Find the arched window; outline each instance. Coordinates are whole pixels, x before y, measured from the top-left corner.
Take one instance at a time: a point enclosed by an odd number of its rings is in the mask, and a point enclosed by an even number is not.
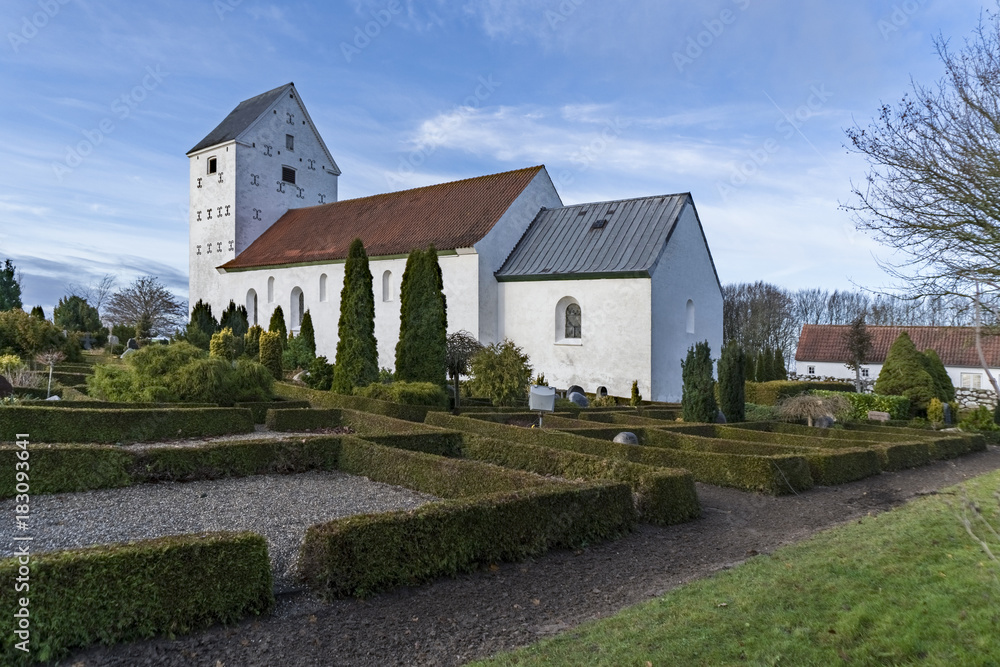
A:
[[[247,294],[246,301],[246,307],[248,316],[249,324],[253,326],[258,324],[258,305],[257,294],[254,289],[250,289]]]
[[[565,319],[564,334],[566,339],[580,339],[582,336],[582,315],[580,306],[576,303],[571,303],[566,306],[565,315]]]
[[[319,302],[327,302],[327,274],[323,273],[319,279]]]
[[[394,297],[393,293],[392,276],[391,271],[387,270],[383,273],[382,280],[382,293],[383,301],[386,302],[392,301]]]
[[[300,287],[294,287],[291,293],[290,304],[291,321],[295,329],[301,326],[304,310],[304,294]]]
[[[596,396],[601,397],[606,397],[608,396],[608,392],[606,387],[604,386],[599,386],[596,391]]]
[[[695,307],[693,301],[689,299],[686,305],[686,332],[689,334],[695,334]]]
[[[267,303],[274,303],[274,276],[268,278],[267,285]]]

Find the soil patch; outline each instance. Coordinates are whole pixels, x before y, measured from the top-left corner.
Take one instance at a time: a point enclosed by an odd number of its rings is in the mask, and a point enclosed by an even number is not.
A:
[[[455,665],[529,643],[666,592],[675,587],[844,522],[887,510],[914,498],[1000,468],[1000,448],[992,445],[987,451],[902,472],[888,473],[836,487],[818,487],[798,495],[774,497],[697,484],[704,516],[696,521],[673,527],[642,526],[626,538],[576,551],[557,551],[533,560],[500,566],[414,588],[404,588],[365,600],[343,600],[325,605],[302,593],[282,597],[274,616],[173,639],[164,638],[79,652],[66,663],[76,666],[207,665]]]

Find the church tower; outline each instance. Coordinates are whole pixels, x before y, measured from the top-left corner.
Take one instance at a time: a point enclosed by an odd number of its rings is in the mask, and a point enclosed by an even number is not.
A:
[[[215,268],[237,256],[289,209],[337,201],[337,179],[341,172],[312,121],[293,84],[289,83],[242,102],[211,132],[188,152],[190,169],[189,240],[189,296],[191,308],[200,299],[210,304],[216,314],[227,306],[229,299],[222,275]],[[248,311],[255,310],[254,304],[247,303]]]

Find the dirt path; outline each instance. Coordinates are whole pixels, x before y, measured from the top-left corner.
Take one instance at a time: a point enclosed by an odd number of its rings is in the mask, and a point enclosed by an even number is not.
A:
[[[81,652],[63,664],[75,666],[205,665],[209,667],[329,665],[454,665],[533,642],[587,620],[608,615],[693,580],[847,520],[893,508],[909,500],[1000,467],[1000,448],[994,446],[985,452],[904,472],[886,474],[838,487],[820,487],[798,496],[775,498],[698,484],[698,491],[704,510],[702,520],[666,528],[644,525],[627,538],[574,552],[564,551],[411,589],[401,589],[363,601],[345,600],[323,605],[302,594],[281,599],[275,616],[172,640],[160,639]]]

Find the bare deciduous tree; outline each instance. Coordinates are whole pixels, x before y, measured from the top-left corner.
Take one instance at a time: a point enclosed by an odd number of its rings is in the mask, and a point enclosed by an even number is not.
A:
[[[111,274],[106,274],[98,280],[93,281],[86,285],[75,283],[69,284],[68,293],[71,296],[77,296],[85,300],[88,304],[97,309],[99,315],[104,316],[103,308],[112,292],[116,282],[115,276]]]
[[[142,276],[134,280],[130,285],[117,291],[108,300],[106,314],[111,323],[137,327],[137,336],[142,337],[163,333],[178,325],[186,316],[186,307],[174,297],[155,276]]]

